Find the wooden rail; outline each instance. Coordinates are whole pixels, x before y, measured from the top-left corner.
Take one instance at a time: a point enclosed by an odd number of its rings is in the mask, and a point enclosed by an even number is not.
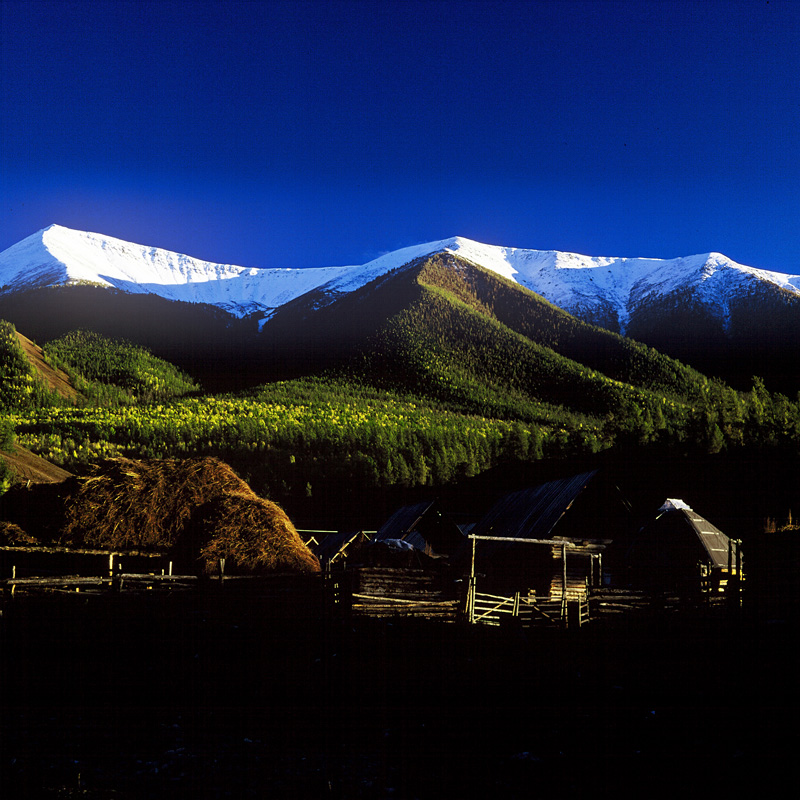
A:
[[[18,578],[14,577],[0,581],[0,585],[13,597],[18,589],[44,589],[79,592],[82,588],[103,587],[112,591],[120,592],[124,590],[151,590],[157,585],[186,588],[193,587],[198,583],[198,577],[190,575],[164,575],[133,573],[118,573],[109,577],[93,576],[57,576]]]
[[[0,552],[18,553],[67,554],[106,556],[130,556],[150,558],[164,558],[168,553],[161,552],[134,550],[104,550],[85,548],[76,548],[60,545],[0,545]]]
[[[483,593],[475,593],[473,596],[471,622],[493,625],[499,625],[502,613],[514,617],[519,616],[519,604],[520,600],[519,593],[511,597],[500,596]]]
[[[518,618],[522,627],[529,627],[535,624],[561,625],[567,628],[571,622],[579,626],[589,621],[589,604],[586,598],[576,597],[574,601],[565,602],[560,599],[543,598],[538,600],[534,595],[523,596],[518,592],[511,596],[502,596],[477,592],[472,588],[467,601],[466,617],[469,622],[475,624],[500,625],[503,617],[510,619]]]

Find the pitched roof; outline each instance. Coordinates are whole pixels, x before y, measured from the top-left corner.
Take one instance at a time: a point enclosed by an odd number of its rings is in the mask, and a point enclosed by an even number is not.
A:
[[[411,535],[422,518],[429,511],[436,501],[428,501],[412,505],[406,506],[399,509],[387,520],[373,538],[375,542],[390,540],[404,540]]]
[[[442,514],[438,501],[432,500],[400,508],[394,513],[373,537],[373,543],[387,542],[391,540],[400,540],[429,555],[448,555],[455,551],[463,542],[463,534],[453,522]]]
[[[693,530],[712,563],[716,567],[727,567],[729,547],[729,538],[711,523],[683,503],[683,507],[675,506],[669,509],[668,513],[682,516],[689,527]]]
[[[629,563],[637,569],[678,570],[694,569],[699,559],[718,569],[727,567],[729,555],[730,539],[715,526],[680,500],[670,499],[659,509],[659,513],[641,529],[632,542],[628,554]]]
[[[490,510],[471,530],[472,535],[536,539],[550,537],[555,526],[589,482],[598,472],[595,470],[508,494],[494,505]]]
[[[322,564],[330,563],[348,556],[348,548],[353,551],[359,545],[369,541],[369,537],[361,531],[330,534],[325,537],[318,544],[311,548],[314,553]]]

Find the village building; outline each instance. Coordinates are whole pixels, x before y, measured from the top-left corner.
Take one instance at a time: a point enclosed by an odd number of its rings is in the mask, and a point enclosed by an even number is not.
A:
[[[483,608],[508,610],[509,605],[514,616],[523,614],[526,607],[548,618],[555,616],[565,622],[570,602],[578,605],[578,620],[585,614],[590,590],[604,583],[603,554],[613,538],[624,532],[630,518],[628,507],[618,492],[610,491],[597,480],[598,472],[594,470],[569,476],[508,494],[501,498],[470,531],[468,616],[474,621],[486,616],[479,610],[482,595],[490,597]]]
[[[719,594],[727,589],[733,578],[738,582],[742,575],[742,556],[739,542],[730,538],[680,499],[667,499],[650,522],[643,526],[633,540],[627,554],[627,578],[631,586],[659,592],[673,592],[686,596],[702,593]]]
[[[590,471],[556,480],[508,494],[499,500],[469,532],[469,537],[476,541],[474,567],[486,585],[497,591],[532,590],[541,595],[561,592],[564,551],[568,551],[567,570],[569,578],[589,587],[603,583],[603,553],[620,527],[620,520],[627,519],[627,510],[620,501],[613,519],[601,510],[600,497],[603,490],[596,482],[598,471]]]
[[[464,544],[464,536],[458,526],[446,516],[437,500],[429,500],[420,503],[402,507],[393,514],[376,533],[373,539],[373,544],[380,544],[400,550],[411,548],[430,557],[444,557],[453,555]]]
[[[316,540],[308,546],[319,560],[323,570],[329,571],[333,569],[343,569],[352,563],[360,563],[363,556],[363,548],[369,544],[370,536],[363,531],[350,531],[346,532],[330,533],[317,542]]]

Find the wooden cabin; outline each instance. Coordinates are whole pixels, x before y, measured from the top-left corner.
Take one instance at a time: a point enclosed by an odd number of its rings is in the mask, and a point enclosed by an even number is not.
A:
[[[601,585],[603,578],[602,555],[610,539],[603,537],[608,533],[607,522],[589,502],[585,502],[583,511],[572,519],[573,511],[587,497],[587,489],[596,478],[597,470],[570,476],[508,494],[499,500],[471,530],[469,535],[473,543],[471,571],[478,592],[487,592],[502,596],[512,594],[563,602],[571,600],[585,603],[591,587]]]
[[[650,522],[643,526],[634,538],[627,555],[628,579],[632,586],[658,592],[674,592],[681,595],[705,593],[717,594],[725,591],[731,578],[742,578],[741,552],[737,541],[732,540],[680,499],[667,499]]]
[[[428,501],[399,508],[375,534],[370,541],[358,547],[357,558],[349,558],[348,569],[352,590],[354,613],[375,616],[419,616],[455,620],[462,603],[462,585],[452,577],[449,567],[449,556],[464,540],[463,532],[441,511],[438,501]]]

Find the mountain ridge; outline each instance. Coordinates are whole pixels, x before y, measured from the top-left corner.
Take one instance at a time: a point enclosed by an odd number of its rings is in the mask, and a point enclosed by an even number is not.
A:
[[[662,297],[691,286],[704,305],[721,309],[723,327],[729,325],[725,309],[731,296],[739,296],[754,281],[762,281],[795,295],[800,295],[800,276],[747,267],[715,252],[669,259],[587,256],[561,251],[528,249],[488,245],[458,236],[406,247],[382,255],[362,265],[303,268],[259,268],[214,263],[159,248],[136,244],[107,236],[51,225],[0,253],[0,290],[5,293],[44,286],[88,283],[133,293],[154,293],[166,299],[213,304],[240,318],[254,314],[266,319],[284,304],[311,291],[320,290],[332,298],[361,287],[376,277],[420,257],[447,251],[507,278],[539,294],[565,310],[624,334],[641,303],[650,297]]]
[[[750,388],[754,374],[763,377],[772,388],[792,396],[800,389],[800,376],[792,366],[800,356],[800,276],[743,266],[716,252],[671,259],[593,257],[550,250],[544,251],[489,245],[457,236],[390,251],[360,266],[271,269],[215,264],[161,249],[53,225],[0,253],[0,316],[43,339],[69,331],[66,326],[54,334],[44,333],[53,326],[42,308],[53,308],[52,291],[69,293],[52,313],[63,318],[72,307],[73,327],[90,327],[108,335],[134,338],[111,317],[122,314],[135,328],[146,317],[165,317],[160,328],[190,325],[195,332],[211,322],[204,338],[237,339],[233,346],[214,346],[215,359],[245,358],[249,344],[287,309],[304,308],[305,314],[293,320],[301,327],[324,308],[420,258],[448,253],[535,293],[583,321],[638,340],[744,390]],[[196,375],[201,368],[186,329],[181,335],[182,344],[161,350],[161,354]],[[81,289],[94,292],[91,310],[71,296]],[[158,347],[164,331],[139,343]],[[93,324],[102,308],[110,319]],[[133,311],[134,298],[140,298],[140,312]],[[214,377],[205,369],[204,380]],[[175,330],[166,339],[176,340]]]
[[[275,372],[288,379],[314,374],[343,374],[385,389],[398,389],[427,395],[464,412],[495,417],[537,419],[541,403],[563,405],[585,414],[619,413],[620,403],[648,406],[651,391],[701,403],[708,378],[642,344],[584,322],[515,283],[447,252],[420,258],[327,305],[310,316],[302,297],[289,304],[267,322],[262,332]]]

